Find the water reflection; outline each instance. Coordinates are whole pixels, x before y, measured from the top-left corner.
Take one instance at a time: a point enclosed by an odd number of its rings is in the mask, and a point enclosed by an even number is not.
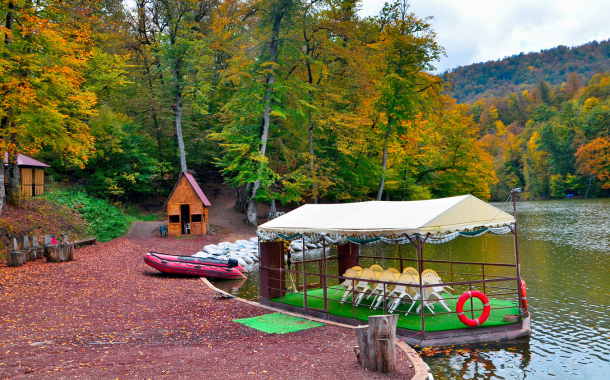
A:
[[[608,314],[610,303],[610,224],[607,219],[610,212],[610,199],[533,202],[518,203],[522,275],[527,283],[529,308],[532,313],[532,338],[528,341],[514,342],[509,345],[487,345],[455,347],[421,352],[422,356],[432,369],[435,379],[546,379],[550,377],[596,379],[610,378],[610,318]],[[473,238],[460,237],[450,243],[425,246],[424,257],[428,259],[514,263],[514,256],[512,235],[485,235]],[[364,260],[361,266],[368,266],[375,262],[384,267],[398,267],[398,262],[389,258],[398,256],[398,247],[381,244],[365,247],[363,254],[378,257]],[[253,270],[241,287],[224,281],[220,286],[244,298],[255,299],[258,295],[258,272]],[[486,275],[513,275],[512,268],[486,268]],[[403,245],[400,252],[403,258],[416,259],[416,253],[412,247]],[[429,267],[440,272],[449,271],[446,264],[434,264]],[[321,250],[306,252],[306,258],[321,256]],[[337,274],[336,264],[330,262],[329,273]],[[510,204],[494,204],[510,212]],[[336,250],[328,249],[327,256],[336,256]],[[316,270],[318,264],[309,264],[308,271]],[[473,269],[455,266],[453,271]]]

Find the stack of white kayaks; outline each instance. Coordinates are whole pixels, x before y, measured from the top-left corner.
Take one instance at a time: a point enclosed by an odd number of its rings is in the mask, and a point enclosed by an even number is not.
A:
[[[293,240],[291,243],[290,247],[292,252],[297,251],[302,251],[310,249],[316,249],[321,248],[324,246],[320,243],[314,244],[305,242],[305,246],[303,246],[303,240],[298,239],[300,240]]]
[[[245,268],[247,266],[255,263],[259,261],[258,244],[258,238],[252,238],[249,240],[238,240],[234,243],[226,242],[222,242],[216,245],[207,245],[203,247],[203,251],[197,253],[193,256],[202,257],[212,257],[226,260],[230,258],[236,259],[241,266]]]

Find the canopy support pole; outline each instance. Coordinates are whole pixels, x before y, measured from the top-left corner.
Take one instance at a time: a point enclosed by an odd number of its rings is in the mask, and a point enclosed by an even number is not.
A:
[[[421,235],[417,235],[416,242],[407,235],[405,235],[411,244],[415,246],[417,250],[418,260],[418,271],[420,275],[419,279],[420,303],[421,324],[422,328],[422,332],[425,332],[425,309],[423,293],[423,282],[421,276],[422,271],[423,273],[423,246],[430,236],[430,233],[428,233],[422,242]]]
[[[400,273],[402,274],[404,269],[403,260],[401,250],[401,245],[399,244],[398,246],[400,262]]]
[[[307,300],[307,289],[306,268],[305,245],[305,239],[303,235],[302,240],[302,263],[303,285],[303,294],[304,305],[303,305],[306,312],[308,307]]]
[[[327,288],[327,276],[326,278],[327,272],[327,264],[326,253],[325,240],[324,235],[322,239],[323,251],[323,271],[324,269],[323,278],[323,285],[324,311],[328,313],[328,309]]]
[[[515,255],[517,276],[518,302],[520,310],[523,308],[522,292],[521,285],[522,278],[521,277],[520,264],[519,257],[518,238],[518,234],[516,212],[516,206],[515,191],[514,188],[511,192],[512,198],[514,217],[514,228],[509,227],[514,236],[514,241]]]

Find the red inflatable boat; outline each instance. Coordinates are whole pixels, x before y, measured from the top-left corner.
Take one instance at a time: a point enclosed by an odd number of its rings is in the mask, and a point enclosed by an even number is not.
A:
[[[164,273],[184,275],[220,279],[240,279],[245,277],[240,270],[241,266],[234,259],[224,260],[216,260],[212,259],[188,256],[180,256],[170,255],[153,252],[149,252],[145,254],[144,260],[146,264]]]

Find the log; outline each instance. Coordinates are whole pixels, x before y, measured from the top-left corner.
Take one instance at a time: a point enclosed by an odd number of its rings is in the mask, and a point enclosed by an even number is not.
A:
[[[89,239],[78,240],[74,242],[73,243],[75,248],[79,248],[86,245],[92,245],[96,244],[97,241],[96,238],[87,238]]]
[[[369,325],[356,328],[356,335],[359,346],[354,349],[360,364],[366,369],[383,373],[390,373],[396,371],[396,326],[399,315],[382,315],[378,316],[369,316]]]

